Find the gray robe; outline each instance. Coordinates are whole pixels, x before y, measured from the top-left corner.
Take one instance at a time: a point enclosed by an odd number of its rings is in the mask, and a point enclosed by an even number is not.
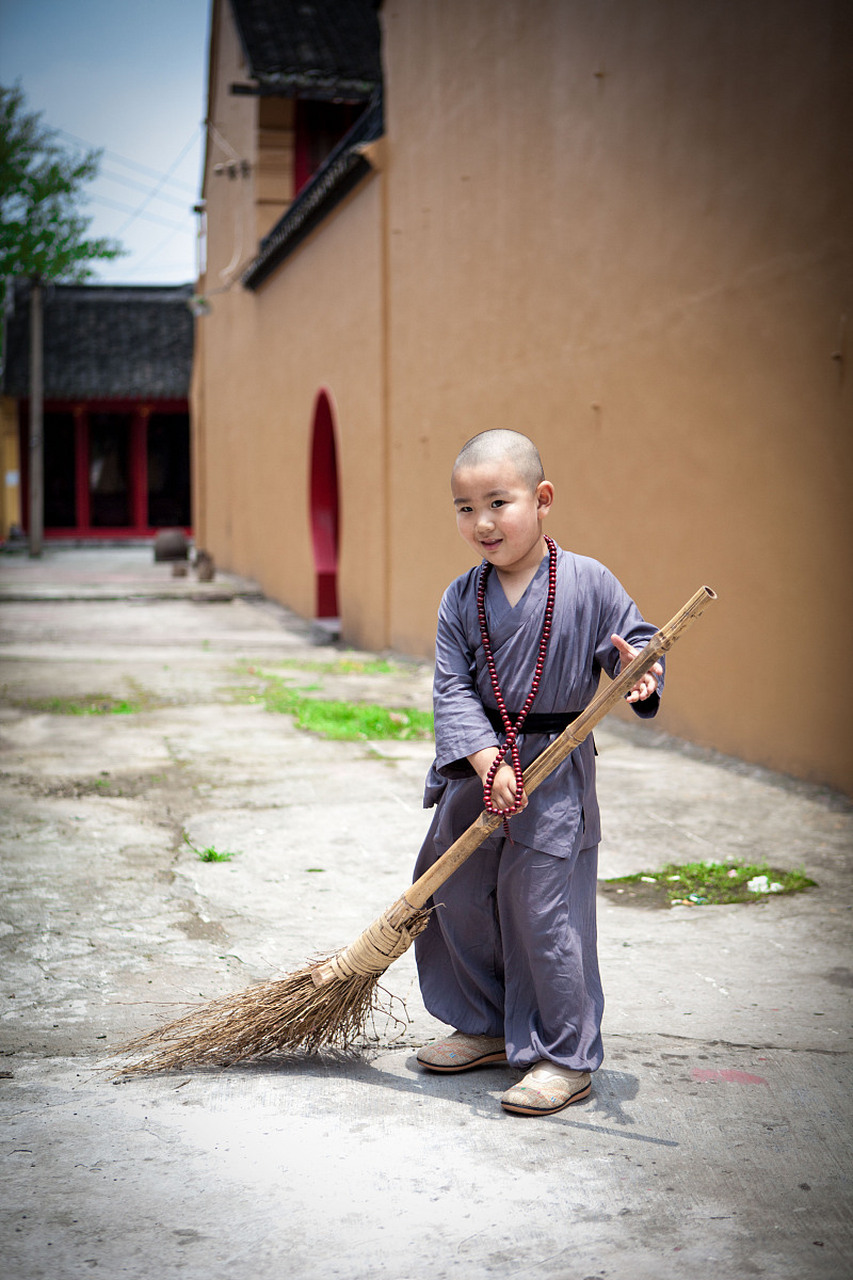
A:
[[[595,1070],[603,1059],[600,1031],[603,1003],[596,951],[595,894],[600,820],[595,788],[595,750],[591,736],[533,792],[526,810],[510,819],[510,842],[499,829],[439,890],[431,923],[415,944],[420,983],[425,1006],[438,1018],[464,1032],[506,1036],[509,1061],[525,1068],[542,1057],[579,1070]],[[476,603],[478,568],[452,582],[439,606],[434,691],[437,754],[426,783],[424,806],[438,806],[414,872],[420,876],[476,818],[483,808],[482,784],[465,757],[504,739],[494,731],[483,708],[496,706],[479,632]],[[599,562],[558,549],[558,574],[551,641],[533,713],[578,712],[594,697],[602,668],[611,676],[618,670],[619,656],[609,637],[615,632],[639,648],[654,634],[616,578]],[[495,572],[490,573],[486,593],[487,621],[500,684],[509,712],[518,712],[528,696],[537,654],[548,586],[547,556],[521,600],[511,608]],[[521,733],[519,745],[523,766],[542,752],[555,735]],[[643,718],[656,714],[660,693],[633,707]]]

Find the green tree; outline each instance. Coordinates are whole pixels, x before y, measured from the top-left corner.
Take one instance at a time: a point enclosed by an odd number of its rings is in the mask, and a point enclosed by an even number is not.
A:
[[[91,220],[79,211],[84,185],[96,177],[101,152],[92,149],[81,157],[70,154],[61,144],[55,131],[42,124],[39,113],[27,112],[21,87],[0,88],[0,282],[17,275],[31,279],[30,429],[29,436],[30,464],[29,554],[41,555],[43,534],[43,435],[42,336],[42,283],[49,281],[80,281],[92,275],[91,262],[113,259],[125,252],[119,243],[110,239],[86,237]]]
[[[92,261],[114,259],[125,252],[117,241],[104,238],[86,238],[91,219],[80,213],[79,206],[83,198],[83,187],[97,175],[101,152],[90,150],[81,157],[70,154],[59,142],[57,132],[42,124],[40,114],[26,111],[21,87],[0,88],[0,279],[20,275],[43,281],[60,280],[79,281],[92,275]]]

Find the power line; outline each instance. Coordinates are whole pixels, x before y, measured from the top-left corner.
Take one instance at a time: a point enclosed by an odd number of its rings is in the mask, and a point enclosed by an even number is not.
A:
[[[187,142],[173,163],[162,177],[160,181],[145,198],[138,207],[118,230],[116,234],[120,236],[129,228],[137,217],[142,216],[143,212],[150,201],[154,198],[169,179],[174,171],[182,161],[195,142],[199,132],[200,126],[196,126]]]
[[[145,165],[88,141],[63,129],[55,130],[78,146],[99,150],[103,156],[124,167],[156,180],[153,188],[119,173],[105,169],[99,170],[98,177],[103,180],[117,182],[146,193],[144,198],[135,208],[90,190],[87,194],[88,200],[129,215],[115,234],[119,239],[138,218],[170,229],[169,233],[160,243],[137,260],[135,255],[131,255],[130,262],[121,272],[129,277],[152,271],[150,265],[179,233],[192,234],[189,202],[168,194],[163,189],[169,187],[173,192],[184,191],[196,198],[197,190],[171,176],[187,155],[196,140],[200,126],[198,126],[173,162],[165,172],[159,172]],[[181,224],[150,211],[147,207],[153,200],[164,201],[187,210],[187,222]]]
[[[135,264],[125,269],[123,267],[123,274],[129,276],[136,275],[145,268],[152,258],[156,258],[159,253],[174,239],[177,233],[176,231],[172,231],[154,248],[150,250],[136,262],[132,256],[131,261]]]
[[[135,190],[147,192],[150,188],[144,184],[126,176],[101,167],[97,174],[98,179],[121,184]],[[158,200],[186,210],[190,207],[188,197],[175,197],[162,192],[157,196]]]
[[[135,209],[128,205],[115,201],[91,191],[87,193],[87,200],[89,200],[132,215],[114,235],[118,236],[138,217],[153,222],[174,230],[188,231],[192,229],[190,223],[180,224],[161,217],[152,213],[143,212],[141,208]]]
[[[89,150],[97,150],[110,159],[155,179],[159,179],[168,176],[176,165],[172,166],[166,175],[136,161],[109,150],[58,127],[55,132]],[[195,197],[197,189],[179,180],[171,179],[172,186],[181,188]],[[190,143],[194,140],[198,129],[191,138]],[[188,145],[181,157],[190,149]]]

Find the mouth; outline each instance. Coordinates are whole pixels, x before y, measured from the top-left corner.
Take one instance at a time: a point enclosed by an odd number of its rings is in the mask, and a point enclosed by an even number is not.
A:
[[[501,539],[481,539],[480,544],[484,551],[493,551],[501,545],[502,541]]]

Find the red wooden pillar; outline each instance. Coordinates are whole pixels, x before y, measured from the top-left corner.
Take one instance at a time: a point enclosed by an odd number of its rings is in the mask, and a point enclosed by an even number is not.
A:
[[[78,533],[88,532],[91,520],[89,462],[89,425],[88,416],[85,406],[77,405],[73,410],[75,425],[75,491],[76,529]]]
[[[129,449],[130,522],[135,533],[144,533],[148,527],[148,483],[147,430],[150,407],[141,405],[133,416],[131,423]]]

